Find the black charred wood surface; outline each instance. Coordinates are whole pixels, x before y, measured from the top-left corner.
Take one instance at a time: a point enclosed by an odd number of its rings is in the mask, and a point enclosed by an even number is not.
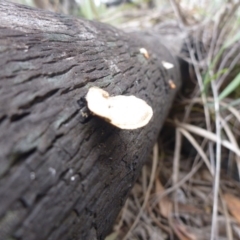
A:
[[[178,63],[168,50],[163,47],[157,37],[138,33],[127,34],[105,24],[79,19],[18,5],[0,0],[0,239],[37,240],[52,240],[103,239],[111,229],[112,225],[136,179],[144,163],[149,156],[181,81]],[[112,95],[134,95],[143,99],[153,108],[154,116],[146,127],[136,130],[120,130],[96,117],[85,123],[81,123],[81,115],[78,100],[85,96],[90,86],[97,86],[108,91]],[[174,68],[167,70],[163,67],[161,61],[174,63]],[[139,48],[146,48],[149,54],[149,59],[139,52]],[[176,89],[171,89],[168,80],[175,81]]]

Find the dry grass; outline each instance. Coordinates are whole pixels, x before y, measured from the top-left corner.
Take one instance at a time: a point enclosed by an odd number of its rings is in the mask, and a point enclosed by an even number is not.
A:
[[[170,0],[173,11],[166,11],[169,17],[175,14],[177,30],[194,36],[194,43],[187,39],[186,44],[188,51],[188,61],[192,66],[192,74],[193,88],[190,95],[182,91],[179,96],[159,138],[154,147],[152,160],[146,164],[125,205],[114,227],[113,233],[106,239],[140,239],[144,240],[176,239],[184,240],[207,239],[240,239],[240,186],[239,182],[240,170],[240,150],[239,145],[240,127],[240,103],[236,101],[239,97],[239,81],[236,77],[240,71],[240,46],[238,29],[239,25],[239,3],[228,2],[219,6],[211,4],[200,6],[206,11],[202,15],[198,4],[187,4],[185,0],[180,3]],[[123,25],[131,27],[137,25],[130,22]],[[235,79],[235,84],[231,89],[230,85]],[[144,26],[139,20],[138,26]],[[205,54],[201,49],[204,44]]]

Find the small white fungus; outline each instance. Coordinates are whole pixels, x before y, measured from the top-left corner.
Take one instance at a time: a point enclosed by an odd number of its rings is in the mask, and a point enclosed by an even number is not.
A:
[[[162,66],[163,64],[164,68],[169,69],[173,68],[175,66],[173,64],[165,61],[162,61]]]
[[[170,79],[168,82],[171,89],[175,89],[176,87],[176,85],[173,80]]]
[[[55,169],[51,167],[48,168],[50,169],[48,169],[50,173],[51,173],[54,177],[56,173],[56,169]]]
[[[139,50],[141,54],[142,54],[146,57],[145,58],[149,59],[149,55],[148,51],[144,48],[140,48]]]
[[[143,100],[134,96],[122,96],[124,95],[114,96],[110,97],[107,92],[97,87],[91,87],[88,92],[86,96],[87,104],[90,111],[94,114],[103,118],[110,123],[115,126],[122,129],[135,129],[140,128],[148,124],[153,115],[153,111],[151,107]]]

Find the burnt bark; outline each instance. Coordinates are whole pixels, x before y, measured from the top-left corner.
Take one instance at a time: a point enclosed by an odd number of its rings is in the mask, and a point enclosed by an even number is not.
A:
[[[1,0],[0,5],[0,147],[0,239],[44,240],[103,239],[109,231],[144,163],[148,157],[181,82],[179,63],[160,42],[158,37],[140,33],[126,33],[105,24],[74,18],[11,3]],[[106,90],[112,95],[134,95],[143,99],[153,108],[154,114],[152,119],[146,127],[135,130],[121,130],[96,117],[85,123],[81,123],[81,115],[78,100],[86,94],[90,86],[97,86]],[[174,68],[168,70],[163,67],[161,61],[174,63]],[[146,58],[138,49],[146,48],[150,57]],[[173,90],[168,82],[171,78],[177,87]]]

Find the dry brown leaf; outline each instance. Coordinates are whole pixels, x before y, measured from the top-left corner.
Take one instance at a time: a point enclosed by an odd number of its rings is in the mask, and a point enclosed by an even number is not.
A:
[[[237,221],[240,225],[240,199],[235,196],[231,194],[227,193],[226,195],[225,193],[223,197],[226,203],[229,210],[232,215]]]
[[[158,203],[159,209],[160,212],[163,217],[167,218],[171,215],[172,211],[172,203],[170,199],[166,196],[162,198],[161,199]],[[156,179],[155,189],[156,193],[161,195],[162,194],[163,194],[165,190],[159,179]]]
[[[173,227],[174,232],[180,240],[197,240],[197,237],[192,233],[190,233],[186,227],[186,226],[175,220],[173,220],[172,224],[171,222],[172,229]]]

